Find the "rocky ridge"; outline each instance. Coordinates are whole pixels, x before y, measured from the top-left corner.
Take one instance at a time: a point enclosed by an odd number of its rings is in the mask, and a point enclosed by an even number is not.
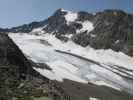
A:
[[[116,51],[121,51],[128,55],[133,56],[133,15],[120,10],[105,10],[102,12],[98,12],[95,14],[89,14],[91,13],[80,11],[82,12],[73,12],[60,9],[58,9],[54,14],[47,19],[39,22],[33,22],[29,24],[21,25],[23,26],[14,27],[10,29],[0,29],[1,32],[5,32],[10,33],[8,32],[17,33],[30,33],[35,29],[41,28],[40,29],[41,32],[42,30],[42,33],[49,33],[53,34],[58,38],[61,40],[66,41],[68,40],[68,36],[65,35],[71,35],[71,40],[80,45],[85,47],[89,45],[96,49],[112,49]],[[94,29],[88,31],[86,30],[78,31],[76,30],[80,30],[84,27],[83,24],[85,22],[86,22],[88,21],[93,24]],[[71,17],[72,21],[68,17],[68,16]],[[88,27],[90,27],[89,24]],[[70,20],[69,22],[67,21]],[[74,18],[75,16],[75,20]]]

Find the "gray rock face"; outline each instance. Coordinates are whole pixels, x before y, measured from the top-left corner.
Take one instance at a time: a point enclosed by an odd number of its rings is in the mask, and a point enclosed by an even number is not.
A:
[[[19,73],[21,78],[25,78],[26,76],[24,75],[28,74],[28,71],[31,66],[30,65],[30,64],[26,58],[20,50],[8,36],[9,35],[3,34],[1,32],[0,37],[0,64],[3,65],[14,65],[18,66],[18,70],[19,68],[18,73]]]
[[[84,32],[76,35],[73,35],[74,39],[73,37],[74,42],[80,45],[85,46],[89,45],[96,49],[112,49],[116,51],[121,51],[131,56],[133,56],[133,15],[125,13],[125,12],[117,10],[106,10],[103,12],[97,13],[93,18],[92,22],[93,22],[95,28],[88,34]],[[93,35],[94,37],[91,36]]]
[[[76,20],[76,21],[69,23],[69,24],[68,26],[67,22],[65,18],[65,15],[69,13],[67,11],[63,11],[60,9],[58,10],[53,14],[54,15],[48,18],[48,22],[46,27],[44,29],[46,32],[51,33],[51,32],[55,34],[59,33],[58,34],[58,35],[67,34],[76,34],[76,30],[81,29],[83,27],[81,23],[77,23],[79,22],[82,22],[88,20],[92,21],[93,17],[93,15],[86,12],[79,12],[77,13],[78,17]]]
[[[55,35],[59,35],[57,36],[64,34],[62,35],[67,34],[75,34],[76,32],[77,25],[73,24],[74,25],[67,25],[67,21],[66,21],[64,16],[68,13],[64,11],[61,11],[61,9],[57,10],[53,15],[54,16],[49,17],[48,20],[47,26],[42,30],[44,30],[49,33],[54,33]]]
[[[78,17],[77,21],[82,21],[82,22],[87,20],[92,21],[93,21],[94,17],[95,16],[87,12],[81,11],[79,12],[78,13]]]
[[[89,45],[89,41],[90,37],[89,36],[87,33],[87,31],[85,31],[85,32],[74,35],[73,34],[72,40],[76,43],[84,47],[87,47],[85,46]]]
[[[97,36],[89,39],[90,43],[91,46],[97,49],[101,49],[101,48],[105,49],[109,49],[110,48],[116,51],[121,51],[131,56],[133,56],[133,24],[133,15],[128,14],[124,12],[117,10],[107,10],[101,13],[97,13],[95,19],[94,18],[94,23],[95,29],[89,34],[94,34]]]
[[[43,78],[39,73],[34,70],[33,70],[32,66],[38,67],[42,67],[46,68],[44,67],[48,68],[48,66],[44,65],[39,65],[27,59],[25,56],[14,42],[9,38],[7,34],[1,33],[0,34],[0,67],[3,66],[16,66],[17,72],[20,80],[21,79],[25,79],[29,77],[29,76],[32,77],[39,77]],[[11,67],[10,69],[12,69]]]

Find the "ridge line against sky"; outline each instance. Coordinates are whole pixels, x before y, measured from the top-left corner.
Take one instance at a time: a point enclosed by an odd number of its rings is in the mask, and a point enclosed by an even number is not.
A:
[[[38,21],[43,20],[47,18],[53,14],[57,9],[62,8],[67,10],[78,11],[86,11],[91,13],[94,12],[102,11],[105,9],[120,9],[125,11],[129,13],[133,13],[133,0],[0,0],[0,10],[1,14],[0,19],[0,27],[4,27],[4,28],[17,26],[20,25],[28,23],[34,21]]]

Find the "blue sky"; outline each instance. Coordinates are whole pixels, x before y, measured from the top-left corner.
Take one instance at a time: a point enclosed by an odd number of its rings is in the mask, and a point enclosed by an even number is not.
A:
[[[133,0],[0,0],[0,27],[11,27],[16,26],[27,23],[34,21],[38,21],[46,19],[47,17],[52,15],[56,9],[63,8],[67,10],[80,11],[94,12],[101,11],[105,9],[121,9],[128,12],[133,13]]]

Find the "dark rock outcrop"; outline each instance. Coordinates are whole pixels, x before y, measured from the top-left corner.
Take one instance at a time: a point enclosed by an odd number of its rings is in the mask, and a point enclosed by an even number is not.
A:
[[[47,79],[43,77],[31,67],[35,66],[33,67],[39,67],[37,68],[41,67],[48,68],[48,66],[44,64],[43,65],[39,64],[37,64],[27,59],[20,49],[18,47],[12,40],[13,39],[10,39],[8,35],[3,33],[0,33],[0,66],[7,66],[11,69],[13,68],[9,66],[16,66],[17,72],[19,76],[19,79],[25,79],[31,77],[31,78],[33,77],[37,77],[44,78],[45,80]]]
[[[9,35],[7,35],[3,33],[3,35],[1,32],[0,37],[0,64],[3,65],[14,65],[19,66],[19,71],[20,77],[23,77],[24,78],[26,74],[27,74],[30,67],[31,67],[30,64],[26,58],[20,50],[8,36]]]
[[[47,89],[42,86],[48,85],[48,81],[49,81],[48,79],[42,76],[32,68],[32,66],[40,68],[40,67],[49,69],[50,71],[49,67],[44,64],[37,64],[33,62],[28,60],[21,51],[16,45],[8,36],[7,34],[1,33],[0,34],[0,100],[25,100],[25,98],[31,98],[30,100],[34,100],[32,98],[34,95],[35,97],[39,96],[40,97],[46,96],[49,94],[47,93],[41,92]],[[43,87],[41,89],[37,89],[41,86]],[[47,84],[45,84],[46,82]]]
[[[97,49],[112,49],[116,51],[121,51],[131,56],[133,56],[133,15],[125,13],[125,12],[117,10],[105,10],[105,11],[101,13],[97,13],[95,18],[94,25],[95,29],[89,34],[95,34],[96,36],[92,38],[89,39],[90,43],[91,46]]]
[[[95,16],[87,12],[81,11],[82,12],[78,12],[78,17],[77,21],[82,21],[82,22],[87,20],[92,21],[93,21],[94,17]]]
[[[85,46],[89,45],[96,49],[112,49],[116,51],[120,51],[131,56],[133,56],[133,15],[125,13],[125,12],[118,10],[105,10],[104,12],[100,12],[95,15],[92,21],[94,25],[94,30],[92,30],[89,34],[85,34],[85,32],[73,36],[74,38],[73,37],[74,42],[80,45]]]
[[[49,33],[53,33],[58,35],[61,34],[59,35],[66,34],[72,34],[76,33],[76,29],[75,31],[76,28],[70,25],[67,25],[67,21],[66,21],[64,16],[68,13],[64,11],[63,11],[60,9],[56,11],[52,16],[48,18],[48,21],[47,26],[42,30],[44,30]]]

